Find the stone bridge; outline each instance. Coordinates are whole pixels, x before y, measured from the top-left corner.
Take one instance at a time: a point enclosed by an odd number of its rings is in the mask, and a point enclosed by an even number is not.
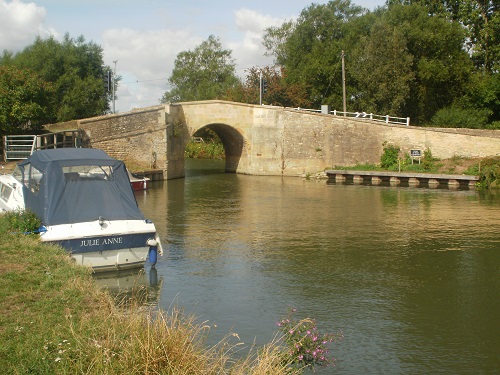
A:
[[[165,179],[184,177],[184,151],[188,142],[200,129],[209,128],[219,136],[224,146],[226,155],[225,171],[245,174],[295,176],[315,173],[336,166],[353,165],[357,163],[379,163],[385,143],[400,146],[403,152],[408,152],[412,149],[431,150],[433,156],[439,158],[449,158],[454,156],[477,157],[500,155],[500,131],[430,128],[389,124],[280,107],[253,105],[215,100],[169,104],[139,109],[124,113],[79,120],[45,126],[50,131],[79,129],[83,131],[85,144],[90,147],[103,149],[112,156],[130,162],[139,163],[147,168],[162,170]]]

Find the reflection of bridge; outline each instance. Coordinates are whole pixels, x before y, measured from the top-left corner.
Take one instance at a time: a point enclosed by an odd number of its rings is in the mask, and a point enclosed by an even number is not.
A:
[[[313,173],[337,166],[352,165],[358,163],[379,163],[384,142],[400,146],[403,152],[408,152],[412,149],[431,150],[434,157],[440,158],[500,155],[500,131],[437,129],[369,122],[364,119],[348,118],[281,107],[271,107],[221,101],[202,101],[170,104],[140,109],[125,113],[81,120],[46,126],[51,131],[74,129],[82,129],[89,146],[103,149],[111,155],[124,160],[142,162],[155,169],[162,169],[166,178],[184,177],[184,150],[191,137],[202,128],[209,128],[219,136],[224,146],[226,155],[226,171],[257,175],[273,175],[296,176],[306,173]]]

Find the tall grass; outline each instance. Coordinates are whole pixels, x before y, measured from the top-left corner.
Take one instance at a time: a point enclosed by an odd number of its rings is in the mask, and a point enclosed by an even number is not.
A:
[[[276,340],[261,348],[255,348],[242,358],[233,354],[242,347],[236,335],[229,335],[215,346],[208,346],[205,341],[210,329],[208,325],[183,312],[181,308],[173,307],[167,311],[157,310],[138,304],[117,304],[109,294],[96,286],[88,269],[75,265],[65,251],[57,247],[39,243],[38,237],[9,234],[6,230],[5,219],[0,216],[0,368],[3,374],[192,374],[299,374],[301,370],[290,367],[283,354],[281,342]]]

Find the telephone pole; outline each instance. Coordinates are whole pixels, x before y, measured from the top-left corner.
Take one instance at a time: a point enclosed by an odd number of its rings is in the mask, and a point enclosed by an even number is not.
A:
[[[344,117],[346,117],[346,96],[345,77],[345,67],[344,58],[345,54],[343,49],[341,54],[342,62],[342,78],[343,96],[343,107]]]
[[[114,115],[115,113],[115,81],[116,69],[116,65],[118,60],[115,60],[113,61],[114,65],[114,69],[112,79],[112,100],[113,106],[112,111]]]

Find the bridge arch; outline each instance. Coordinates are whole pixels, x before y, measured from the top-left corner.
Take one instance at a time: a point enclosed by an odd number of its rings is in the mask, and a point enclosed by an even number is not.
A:
[[[220,123],[212,123],[200,127],[193,132],[192,131],[191,137],[196,135],[200,130],[209,129],[213,131],[220,139],[223,145],[225,153],[225,173],[236,173],[242,155],[245,142],[241,133],[231,125]]]
[[[398,145],[404,153],[413,149],[430,150],[435,158],[450,158],[454,156],[473,157],[500,155],[499,131],[465,129],[427,128],[372,122],[365,119],[346,118],[333,115],[280,107],[262,106],[213,100],[209,101],[164,104],[135,110],[125,113],[78,120],[45,126],[48,131],[79,130],[84,135],[85,147],[101,148],[112,156],[126,161],[132,160],[154,170],[161,170],[165,179],[184,177],[184,154],[187,143],[198,130],[206,127],[216,132],[223,143],[226,155],[226,171],[254,175],[301,176],[337,166],[353,165],[360,163],[379,163],[384,143]]]

